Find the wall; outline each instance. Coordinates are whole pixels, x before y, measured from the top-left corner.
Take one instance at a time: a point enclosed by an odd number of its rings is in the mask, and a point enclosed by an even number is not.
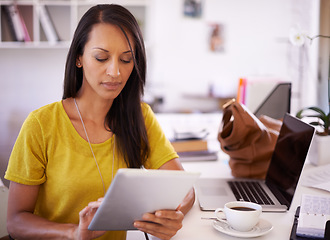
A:
[[[194,19],[183,16],[183,1],[171,0],[164,1],[160,0],[154,0],[151,5],[150,29],[148,37],[148,50],[152,53],[151,71],[149,75],[152,91],[156,94],[165,96],[165,104],[163,110],[168,111],[196,106],[202,108],[198,102],[183,97],[185,92],[207,95],[210,83],[223,90],[224,95],[236,94],[238,79],[243,76],[257,75],[262,76],[276,76],[293,82],[294,87],[293,102],[295,110],[303,104],[310,104],[316,102],[316,93],[315,84],[317,73],[315,66],[304,75],[304,81],[310,83],[304,85],[308,91],[308,100],[300,102],[296,99],[303,93],[298,85],[302,85],[302,79],[297,82],[300,77],[298,70],[301,66],[299,62],[300,50],[290,44],[288,40],[290,29],[298,23],[303,29],[313,34],[318,32],[318,1],[306,0],[301,1],[295,0],[280,0],[276,1],[266,0],[236,0],[232,1],[220,0],[204,0],[202,17]],[[225,45],[223,53],[210,52],[208,48],[209,24],[214,22],[223,24]],[[307,64],[314,64],[318,59],[313,60],[311,55],[317,56],[317,42],[311,46],[307,46],[304,53],[309,58],[303,68],[307,69]]]
[[[313,35],[318,33],[319,0],[234,0],[230,1],[222,0],[203,0],[203,15],[196,19],[188,18],[183,16],[183,1],[173,0],[150,0],[146,30],[146,34],[148,57],[148,74],[147,95],[164,97],[163,111],[211,111],[218,107],[217,102],[206,98],[187,98],[185,94],[196,95],[204,95],[208,93],[210,84],[214,85],[224,95],[235,95],[238,77],[255,75],[264,76],[278,76],[292,81],[294,89],[293,98],[294,110],[303,105],[311,105],[316,102],[317,60],[318,41],[311,46],[305,46],[303,64],[303,79],[298,79],[299,57],[301,50],[294,47],[288,43],[289,29],[295,24],[299,24]],[[6,49],[0,48],[0,176],[2,177],[12,148],[22,123],[29,112],[41,106],[61,99],[64,67],[67,49]],[[214,22],[224,24],[224,36],[225,44],[223,53],[213,53],[208,50],[209,24]],[[301,91],[297,86],[299,82],[303,82]],[[303,101],[297,102],[300,95]]]
[[[318,86],[318,104],[325,112],[330,112],[330,100],[329,95],[330,91],[330,87],[329,83],[330,79],[330,38],[320,38],[319,40],[320,46],[319,50],[318,73],[319,71],[318,78],[319,83]],[[320,34],[326,36],[330,36],[330,1],[326,0],[321,0],[321,11]]]
[[[67,51],[67,49],[20,49],[0,49],[0,176],[2,177],[12,148],[22,124],[28,113],[35,109],[52,102],[60,100],[62,96],[63,72]],[[4,184],[8,185],[7,180],[4,180]]]

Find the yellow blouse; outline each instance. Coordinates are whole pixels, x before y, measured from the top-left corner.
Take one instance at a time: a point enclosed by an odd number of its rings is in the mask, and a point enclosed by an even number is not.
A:
[[[65,223],[79,223],[79,212],[90,202],[104,196],[101,178],[88,143],[77,133],[65,111],[61,101],[44,106],[30,113],[22,127],[13,149],[5,176],[8,180],[27,185],[41,185],[35,209],[36,214],[54,222]],[[149,105],[145,104],[141,105],[145,121],[151,151],[145,167],[152,169],[157,169],[168,161],[178,157],[172,146],[164,134]],[[91,144],[107,189],[110,185],[112,180],[112,172],[116,173],[118,169],[127,167],[122,157],[115,150],[114,157],[114,166],[112,166],[113,160],[114,140],[115,136],[99,144]],[[119,232],[109,232],[99,239],[126,239],[126,231]]]

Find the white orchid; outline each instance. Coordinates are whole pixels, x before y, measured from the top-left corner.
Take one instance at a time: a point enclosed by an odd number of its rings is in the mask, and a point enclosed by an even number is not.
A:
[[[299,27],[293,27],[295,28],[291,28],[289,38],[290,42],[295,46],[299,46],[298,47],[302,46],[305,42],[305,40],[307,36]]]
[[[330,36],[318,35],[311,37],[306,34],[305,31],[301,30],[301,28],[299,27],[294,27],[290,29],[290,33],[289,38],[290,42],[295,46],[299,47],[303,45],[305,43],[306,39],[308,39],[310,40],[310,44],[312,43],[313,39],[318,38],[330,38]]]

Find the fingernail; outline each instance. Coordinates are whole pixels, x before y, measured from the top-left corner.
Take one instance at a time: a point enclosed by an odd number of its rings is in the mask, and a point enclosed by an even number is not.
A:
[[[139,228],[140,226],[140,224],[136,222],[134,222],[134,227]]]

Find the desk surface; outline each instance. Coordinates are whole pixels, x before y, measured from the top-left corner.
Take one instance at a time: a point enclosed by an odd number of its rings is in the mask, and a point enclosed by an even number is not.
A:
[[[1,179],[0,181],[0,238],[3,236],[7,235],[6,222],[7,213],[8,195],[9,194],[8,190],[5,186],[1,185]]]
[[[183,126],[193,129],[200,128],[205,128],[210,131],[209,140],[209,147],[220,150],[220,146],[216,139],[222,116],[219,112],[216,114],[191,114],[188,116],[184,114],[158,114],[156,115],[166,135],[170,137],[174,127]],[[183,227],[172,240],[198,240],[243,239],[229,236],[214,229],[212,225],[212,220],[205,220],[200,218],[204,217],[206,218],[214,216],[213,212],[205,212],[200,210],[198,200],[196,199],[194,206],[186,216],[183,223]],[[298,187],[293,199],[290,209],[284,213],[262,213],[261,218],[268,220],[274,227],[272,231],[265,235],[257,238],[259,240],[267,239],[268,240],[289,240],[296,209],[300,202],[302,193],[307,193],[321,195],[329,195],[330,193],[325,191],[305,187],[298,183]],[[197,171],[201,172],[201,177],[227,178],[232,177],[228,161],[228,156],[220,151],[219,158],[217,161],[203,162],[184,162],[183,165],[187,171]],[[127,240],[141,240],[145,239],[141,232],[135,231],[129,231]],[[302,178],[315,168],[310,165],[307,158],[303,171]]]
[[[200,217],[213,217],[213,212],[204,212],[200,210],[197,199],[192,209],[187,215],[184,221],[184,226],[173,239],[176,240],[180,239],[199,240],[206,239],[210,240],[223,239],[242,239],[229,236],[216,230],[212,226],[212,220],[204,220]],[[274,228],[271,232],[258,238],[259,239],[275,240],[282,239],[289,239],[292,225],[296,208],[300,203],[301,195],[302,193],[321,194],[330,194],[323,191],[305,187],[298,184],[297,192],[294,197],[293,202],[288,212],[284,213],[262,213],[261,218],[265,219],[272,223]],[[195,171],[199,169],[202,173],[202,177],[208,176],[209,177],[228,177],[230,174],[230,170],[226,159],[220,159],[218,161],[206,163],[185,163],[184,166],[187,171]],[[303,171],[304,174],[308,173],[309,169],[313,168],[307,163]]]
[[[186,216],[183,223],[183,227],[172,240],[211,240],[228,239],[228,240],[235,239],[243,239],[229,236],[216,230],[212,226],[212,220],[200,219],[214,216],[213,212],[200,211],[198,200],[196,199],[194,206]],[[289,240],[295,212],[295,211],[300,202],[302,193],[307,193],[319,195],[329,195],[330,193],[328,192],[311,188],[305,187],[298,183],[298,187],[289,211],[282,213],[262,213],[260,217],[272,223],[274,229],[266,235],[256,238],[260,240],[266,239],[269,240]],[[220,154],[218,161],[202,162],[187,162],[183,163],[184,167],[187,171],[197,171],[201,172],[201,177],[207,177],[224,178],[231,177],[230,170],[228,163],[228,157],[224,154]],[[144,238],[141,233],[132,231],[128,233],[127,239],[143,240]],[[302,177],[312,171],[314,167],[307,162],[304,167]]]

